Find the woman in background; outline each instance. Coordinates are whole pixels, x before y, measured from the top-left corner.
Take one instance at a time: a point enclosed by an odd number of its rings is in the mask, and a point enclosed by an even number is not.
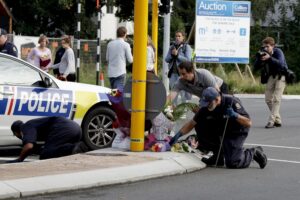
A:
[[[147,44],[147,71],[150,72],[156,73],[155,72],[154,66],[155,64],[155,48],[151,39],[149,35],[148,37]]]
[[[64,80],[75,82],[76,78],[75,63],[75,57],[73,49],[71,47],[71,40],[70,36],[64,36],[62,39],[61,43],[63,48],[65,49],[65,53],[63,55],[60,62],[56,64],[52,65],[52,67],[50,68],[57,69],[58,67],[59,71],[59,75],[58,79],[66,81]]]
[[[32,49],[28,55],[27,60],[29,62],[37,67],[38,67],[47,72],[48,72],[48,68],[51,66],[52,56],[51,52],[49,48],[47,48],[48,43],[49,45],[49,41],[48,39],[45,35],[41,35],[38,40],[39,46],[36,47]]]

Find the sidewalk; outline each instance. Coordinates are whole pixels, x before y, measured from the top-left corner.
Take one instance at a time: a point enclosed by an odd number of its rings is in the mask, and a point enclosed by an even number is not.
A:
[[[125,183],[178,174],[182,174],[205,168],[205,164],[200,161],[200,155],[191,153],[185,153],[163,152],[159,153],[151,152],[130,152],[109,148],[94,151],[83,154],[74,155],[53,159],[30,162],[26,162],[13,164],[0,164],[0,199],[12,198],[16,198],[33,195],[55,192],[80,189],[108,185]]]

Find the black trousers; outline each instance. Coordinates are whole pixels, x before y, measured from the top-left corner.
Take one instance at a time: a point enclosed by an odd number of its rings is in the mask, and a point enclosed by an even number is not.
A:
[[[47,137],[43,150],[41,151],[40,158],[41,160],[44,159],[54,158],[64,156],[71,155],[74,148],[77,143],[81,141],[82,132],[79,126],[73,126],[68,127],[62,127],[62,129],[51,134]]]
[[[218,160],[225,159],[225,163],[227,168],[246,168],[250,165],[253,158],[254,153],[254,149],[243,149],[243,145],[247,137],[248,133],[242,133],[242,132],[238,135],[233,136],[229,133],[226,133],[223,142],[221,152]],[[199,146],[198,148],[203,151],[213,151],[213,158],[217,159],[217,156],[220,148],[221,140],[221,135],[224,133],[217,133],[210,130],[201,130],[196,126],[195,128],[197,135]]]

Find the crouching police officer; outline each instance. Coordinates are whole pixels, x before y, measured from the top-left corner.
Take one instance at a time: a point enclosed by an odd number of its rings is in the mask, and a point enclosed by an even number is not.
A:
[[[18,162],[22,162],[31,152],[36,144],[37,141],[45,141],[44,147],[40,155],[40,159],[46,159],[59,157],[73,154],[86,152],[89,148],[82,142],[80,142],[82,134],[80,126],[76,123],[71,120],[67,119],[63,117],[46,117],[44,118],[39,118],[30,120],[25,123],[19,120],[14,122],[11,127],[13,134],[17,137],[23,141],[23,147],[19,156],[16,160],[8,161],[8,163]]]
[[[170,145],[177,141],[179,137],[188,133],[194,128],[197,134],[198,142],[199,143],[198,147],[200,150],[211,151],[213,152],[213,156],[209,158],[202,158],[202,161],[208,165],[212,165],[223,166],[225,158],[225,164],[227,168],[248,168],[252,160],[256,161],[263,170],[267,163],[267,158],[260,146],[248,149],[244,149],[243,146],[244,142],[247,137],[249,129],[252,123],[248,113],[244,109],[239,99],[231,95],[221,94],[213,87],[208,87],[203,92],[201,103],[201,107],[192,120],[186,123],[174,137],[170,140]],[[224,133],[225,134],[223,140],[222,149],[220,150],[221,139]]]

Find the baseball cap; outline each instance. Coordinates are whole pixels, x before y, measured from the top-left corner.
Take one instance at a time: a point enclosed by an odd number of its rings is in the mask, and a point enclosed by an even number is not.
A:
[[[216,88],[212,87],[209,87],[207,88],[203,91],[202,96],[200,103],[201,108],[202,107],[206,107],[214,100],[220,95],[218,91],[217,92]]]
[[[5,35],[7,35],[7,31],[5,29],[1,28],[0,29],[0,36]]]

